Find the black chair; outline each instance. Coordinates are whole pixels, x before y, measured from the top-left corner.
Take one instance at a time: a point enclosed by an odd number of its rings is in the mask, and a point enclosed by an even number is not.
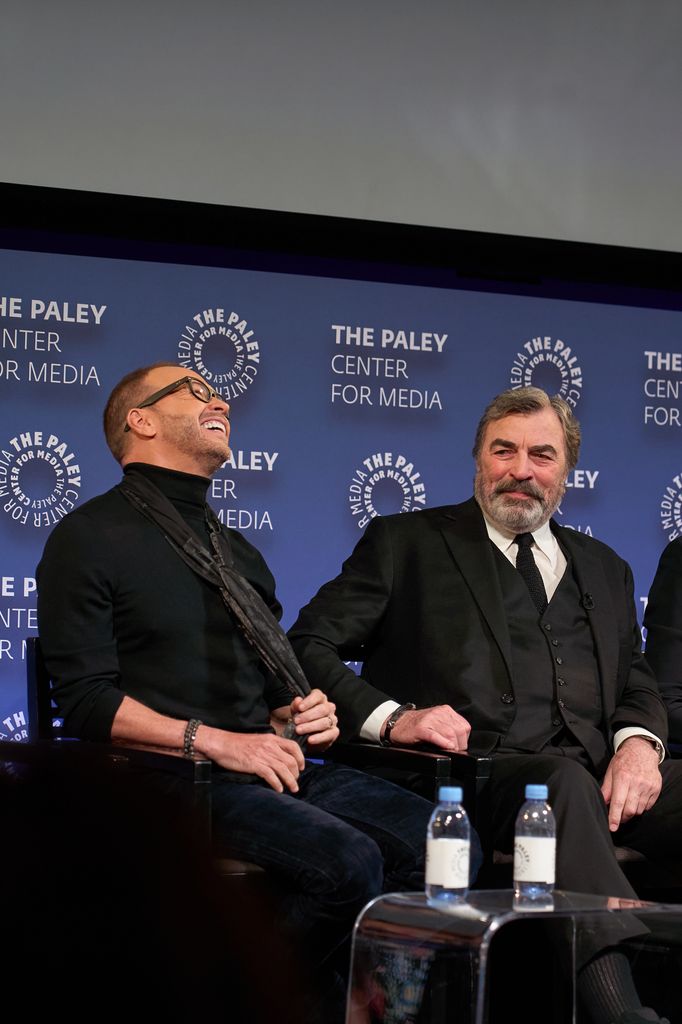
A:
[[[393,774],[407,786],[429,799],[434,800],[441,785],[457,784],[463,786],[465,806],[476,827],[484,824],[486,811],[486,786],[490,775],[491,759],[487,757],[474,757],[467,754],[451,754],[427,745],[416,747],[380,747],[370,742],[336,743],[323,758],[371,773]],[[102,754],[118,763],[171,772],[193,784],[195,788],[194,804],[207,818],[207,833],[209,837],[211,761],[197,754],[190,760],[180,751],[125,742],[110,744],[89,744]],[[28,727],[30,743],[70,743],[74,741],[62,735],[61,724],[51,697],[51,682],[42,655],[39,637],[31,637],[26,640]]]
[[[107,892],[107,874],[123,846],[126,858],[135,847],[127,844],[115,827],[122,819],[125,837],[131,832],[135,843],[140,836],[145,854],[139,865],[134,860],[134,875],[148,895],[147,877],[152,887],[159,872],[155,860],[157,835],[170,838],[170,853],[160,852],[159,862],[174,858],[167,817],[154,813],[148,821],[145,812],[148,793],[143,783],[146,772],[165,773],[185,784],[198,830],[181,828],[180,850],[187,839],[199,834],[201,851],[209,852],[211,812],[211,762],[204,757],[185,758],[181,752],[128,743],[96,743],[71,739],[63,735],[51,697],[50,680],[37,638],[29,638],[26,646],[29,743],[0,742],[0,781],[6,794],[9,777],[18,774],[14,803],[27,808],[25,815],[31,824],[43,822],[36,834],[50,837],[44,841],[45,856],[54,849],[53,836],[59,837],[61,820],[66,821],[66,831],[83,838],[86,859],[93,850],[92,873],[79,882],[80,858],[73,868],[79,910],[88,902],[87,885],[94,893]],[[276,880],[256,865],[220,856],[220,851],[213,851],[213,857],[202,858],[203,869],[182,856],[172,872],[173,887],[181,883],[186,868],[193,886],[199,878],[220,877],[220,888],[210,892],[213,904],[223,901],[223,886],[227,886],[229,916],[237,905],[241,922],[257,933],[256,921],[267,928],[281,896]],[[359,743],[334,745],[334,760],[358,768],[404,772],[429,797],[439,785],[452,782],[453,757],[438,751],[385,748]],[[455,760],[474,817],[476,796],[484,790],[486,772],[476,771],[476,759],[456,756]],[[57,906],[36,907],[37,935],[41,930],[44,912],[53,919],[62,913],[57,896]],[[91,823],[87,810],[93,797],[98,803],[100,792],[104,798]],[[116,841],[109,844],[107,826],[111,807],[113,811],[112,835]],[[103,851],[101,883],[96,862],[99,851]],[[130,819],[123,809],[129,795],[133,805]],[[179,916],[189,911],[181,898],[176,908]],[[42,806],[50,807],[49,815],[41,815]],[[67,858],[57,856],[57,864],[62,865]],[[20,778],[23,769],[28,769],[25,779]],[[61,883],[56,877],[56,892]]]
[[[39,638],[29,637],[26,642],[28,730],[30,744],[43,748],[43,755],[49,750],[59,756],[100,757],[121,769],[134,768],[169,773],[190,784],[191,805],[196,813],[197,820],[201,822],[206,840],[210,842],[211,834],[210,817],[211,801],[210,792],[211,762],[200,755],[185,757],[182,751],[130,743],[93,744],[64,737],[61,731],[61,723],[51,697],[51,682],[42,654]]]
[[[29,743],[0,742],[0,763],[42,766],[49,770],[59,766],[71,766],[77,760],[84,771],[91,765],[98,768],[104,764],[122,775],[157,773],[179,782],[194,835],[210,847],[211,841],[211,761],[198,753],[188,758],[182,751],[129,742],[95,743],[73,739],[62,734],[61,722],[51,696],[51,681],[42,654],[39,638],[31,637],[26,642],[28,731]],[[233,879],[247,876],[251,879],[264,873],[260,867],[239,859],[221,855],[221,851],[215,851],[214,864],[221,876]]]
[[[101,1020],[122,1020],[133,1003],[150,1018],[193,1020],[198,992],[203,1010],[215,1017],[224,1018],[226,1004],[235,1019],[264,1023],[277,1018],[288,1023],[304,1019],[301,988],[288,993],[285,1008],[278,1005],[296,969],[294,951],[271,926],[278,909],[271,877],[257,867],[214,857],[208,842],[210,823],[210,763],[204,759],[193,762],[170,753],[85,742],[38,738],[36,722],[31,742],[0,742],[0,797],[5,833],[0,848],[0,874],[22,897],[22,927],[7,928],[1,945],[3,962],[16,984],[27,984],[34,1008],[49,1014],[55,993],[68,989],[72,1021],[90,1020],[95,1004]],[[164,788],[149,784],[149,773],[171,772],[172,786],[183,791],[167,796]],[[262,964],[267,963],[271,991],[261,992]],[[39,963],[41,982],[36,988],[35,971]]]
[[[62,734],[61,724],[51,697],[51,681],[42,656],[39,637],[29,637],[26,642],[28,727],[29,744],[0,742],[0,760],[35,761],[36,757],[102,759],[121,771],[163,772],[186,783],[196,821],[207,843],[211,838],[211,761],[197,754],[187,759],[182,751],[126,742],[104,744],[70,739]],[[450,754],[435,748],[385,748],[369,743],[337,743],[323,756],[328,760],[389,778],[434,801],[440,785],[458,784],[463,786],[465,806],[475,827],[485,835],[487,820],[486,786],[490,774],[491,758],[477,758],[464,754]],[[224,857],[220,859],[221,872],[228,875],[249,874],[261,870],[245,862]]]
[[[186,786],[197,829],[208,844],[211,838],[211,762],[199,754],[187,759],[182,751],[128,743],[90,743],[62,738],[50,691],[50,679],[42,657],[39,639],[31,636],[26,643],[29,744],[0,740],[0,762],[35,762],[36,757],[66,758],[76,756],[84,761],[105,758],[110,765],[121,771],[162,772],[182,781]],[[324,754],[325,759],[387,778],[434,801],[440,785],[462,785],[467,812],[480,837],[484,850],[490,850],[491,816],[488,784],[492,767],[492,758],[444,751],[424,744],[419,747],[383,747],[361,741],[336,744]],[[682,877],[679,865],[653,863],[637,851],[619,846],[616,857],[641,897],[671,901],[679,900]],[[505,887],[511,883],[511,855],[494,850],[482,867],[477,883],[479,887]],[[250,863],[223,856],[218,855],[216,862],[222,875],[236,877],[264,875],[263,870]],[[682,746],[673,744],[670,748],[671,757],[682,757]]]

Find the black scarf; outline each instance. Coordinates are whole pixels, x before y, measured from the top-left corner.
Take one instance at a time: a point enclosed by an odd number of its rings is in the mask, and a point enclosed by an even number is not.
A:
[[[205,505],[205,513],[213,554],[202,544],[171,502],[153,482],[137,470],[128,470],[118,489],[139,512],[159,527],[170,545],[194,572],[218,589],[224,602],[246,640],[256,651],[265,665],[294,695],[305,696],[310,692],[310,686],[298,662],[285,633],[261,597],[253,587],[234,567],[234,561],[228,537],[210,506]]]

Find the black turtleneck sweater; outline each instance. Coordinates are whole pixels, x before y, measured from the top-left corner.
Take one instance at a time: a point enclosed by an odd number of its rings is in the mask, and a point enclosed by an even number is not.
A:
[[[239,732],[269,730],[269,709],[290,703],[291,698],[286,689],[272,678],[237,629],[218,592],[186,566],[164,538],[158,527],[139,514],[115,487],[69,514],[51,533],[37,571],[39,633],[58,706],[65,719],[65,734],[96,740],[108,740],[117,709],[126,694],[158,712],[181,720],[196,716],[209,725]],[[209,545],[204,510],[209,479],[142,464],[133,465],[163,491],[204,544]],[[236,531],[222,527],[229,536],[236,569],[251,582],[277,617],[281,615],[273,577],[259,552]]]

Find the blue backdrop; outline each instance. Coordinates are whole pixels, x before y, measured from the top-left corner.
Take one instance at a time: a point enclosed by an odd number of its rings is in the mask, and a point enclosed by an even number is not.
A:
[[[531,383],[562,394],[574,406],[585,433],[582,454],[559,513],[559,522],[606,540],[634,566],[639,617],[662,547],[682,529],[682,457],[680,453],[681,312],[575,301],[194,266],[0,250],[0,542],[0,738],[25,739],[24,638],[37,632],[34,570],[51,527],[66,513],[116,482],[120,474],[101,436],[101,412],[112,385],[131,368],[157,361],[176,361],[199,371],[232,403],[234,455],[213,480],[212,503],[223,521],[238,528],[262,550],[276,576],[287,626],[321,583],[336,573],[371,516],[460,501],[470,495],[473,467],[470,451],[475,425],[486,402],[505,387]]]

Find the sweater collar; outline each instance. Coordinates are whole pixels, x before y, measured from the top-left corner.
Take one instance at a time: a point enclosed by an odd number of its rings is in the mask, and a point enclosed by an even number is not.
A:
[[[131,470],[137,471],[153,482],[173,504],[178,505],[190,506],[203,512],[207,498],[207,491],[211,481],[207,478],[145,463],[130,463],[124,469],[124,474]]]

